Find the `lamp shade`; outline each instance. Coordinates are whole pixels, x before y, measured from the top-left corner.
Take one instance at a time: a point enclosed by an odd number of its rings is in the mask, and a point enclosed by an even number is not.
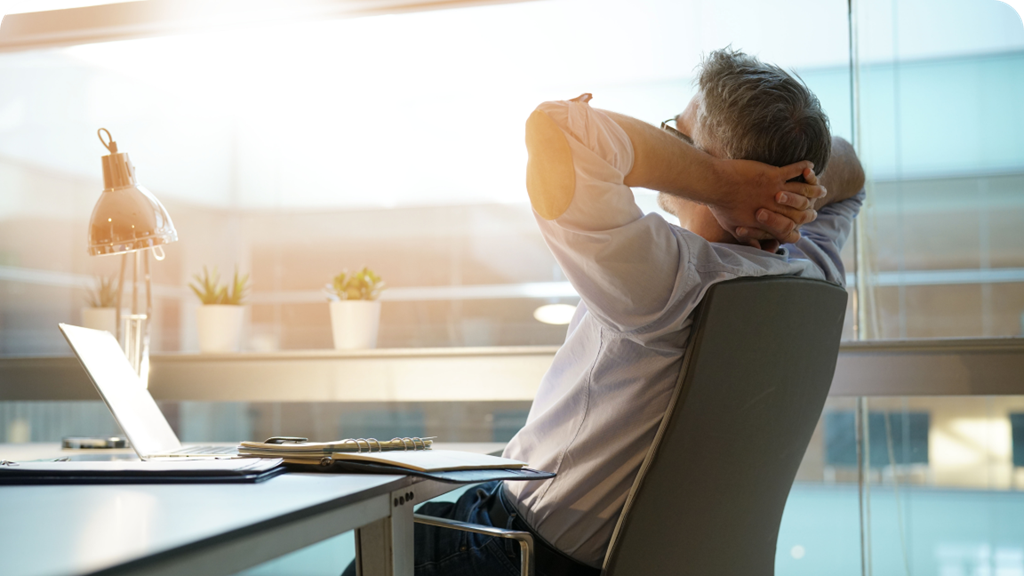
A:
[[[91,255],[119,254],[154,247],[177,241],[177,234],[170,217],[163,205],[146,189],[138,185],[134,168],[126,153],[119,153],[115,142],[104,142],[111,154],[103,157],[104,189],[92,212],[89,227],[88,250]]]

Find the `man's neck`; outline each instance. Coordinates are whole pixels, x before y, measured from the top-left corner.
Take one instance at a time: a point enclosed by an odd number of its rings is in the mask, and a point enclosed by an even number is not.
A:
[[[681,211],[677,216],[681,227],[711,242],[735,244],[739,243],[734,237],[722,228],[706,206],[697,205],[685,211]]]

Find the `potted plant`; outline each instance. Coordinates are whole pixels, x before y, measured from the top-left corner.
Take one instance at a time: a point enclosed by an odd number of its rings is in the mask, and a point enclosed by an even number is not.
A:
[[[87,306],[81,308],[82,318],[82,326],[98,330],[105,330],[116,336],[117,332],[117,286],[115,277],[97,277],[95,288],[87,293],[86,300]]]
[[[220,285],[218,272],[215,267],[212,276],[204,265],[202,276],[194,274],[195,283],[189,285],[202,304],[197,311],[197,322],[200,352],[240,352],[244,310],[242,303],[247,289],[248,275],[240,276],[236,268],[232,282],[228,285]]]
[[[372,271],[365,267],[360,271],[350,275],[347,270],[333,278],[333,282],[326,286],[326,292],[330,301],[330,308],[334,347],[339,350],[375,348],[378,336],[381,310],[378,298],[386,284]]]

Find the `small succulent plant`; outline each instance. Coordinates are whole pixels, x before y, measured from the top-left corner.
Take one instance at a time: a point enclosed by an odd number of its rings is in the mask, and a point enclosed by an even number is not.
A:
[[[203,305],[241,305],[245,297],[249,278],[248,274],[240,277],[236,268],[231,285],[220,285],[219,274],[215,266],[212,276],[204,265],[202,276],[198,273],[193,276],[196,282],[189,285]]]
[[[117,288],[116,277],[103,277],[101,276],[96,278],[96,287],[87,293],[86,300],[89,306],[95,308],[116,308],[117,304]]]
[[[351,274],[346,270],[334,277],[331,283],[326,286],[325,290],[330,300],[376,300],[385,288],[385,283],[370,268],[364,267],[361,271]]]

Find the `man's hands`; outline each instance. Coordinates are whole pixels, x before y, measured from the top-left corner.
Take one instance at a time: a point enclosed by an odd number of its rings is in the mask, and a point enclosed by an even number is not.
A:
[[[748,160],[721,160],[717,170],[721,173],[722,193],[717,202],[708,204],[709,209],[723,228],[731,233],[742,243],[774,252],[780,243],[792,243],[800,239],[798,227],[816,219],[813,200],[825,196],[826,190],[818,184],[810,162],[804,161],[779,168]],[[806,183],[788,181],[802,174]]]

